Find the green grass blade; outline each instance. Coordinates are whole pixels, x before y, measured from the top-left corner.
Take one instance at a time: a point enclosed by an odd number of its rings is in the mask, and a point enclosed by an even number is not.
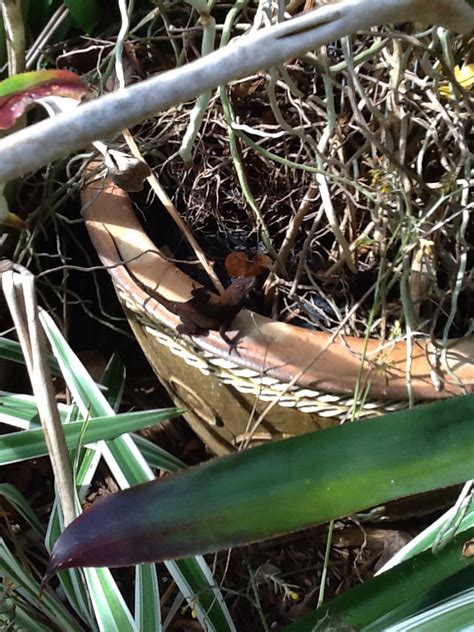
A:
[[[15,628],[9,628],[13,631],[19,630],[21,631],[26,630],[29,632],[51,632],[51,625],[45,625],[36,620],[35,617],[28,614],[22,606],[18,604],[15,608],[15,613],[14,617]]]
[[[3,496],[29,524],[40,537],[43,538],[45,534],[45,529],[41,522],[38,519],[30,504],[22,494],[12,485],[8,483],[0,484],[0,496]]]
[[[193,558],[189,558],[165,563],[181,592],[193,606],[206,632],[234,632],[235,628],[222,595],[218,588],[206,562],[200,555]]]
[[[455,506],[446,512],[399,551],[378,571],[379,574],[385,572],[397,564],[433,546],[437,540],[439,534],[448,521],[451,521],[455,513]],[[465,517],[459,523],[457,527],[457,531],[462,531],[474,527],[474,500],[471,500],[467,508]]]
[[[109,574],[96,576],[94,580],[94,588],[100,590],[103,597],[92,604],[89,599],[89,594],[84,581],[85,576],[75,568],[72,572],[60,573],[60,581],[71,605],[92,630],[96,627],[95,617],[104,630],[110,618],[111,605],[107,604],[105,609],[101,605],[107,601],[105,595],[110,593],[114,594],[117,590],[113,577]],[[124,387],[125,375],[124,366],[114,353],[107,366],[101,386],[105,387],[106,395],[110,404],[115,408],[119,406]],[[83,500],[94,475],[101,456],[96,449],[83,449],[77,462],[78,466],[75,478],[79,499]],[[46,544],[50,552],[63,529],[61,519],[55,502],[50,519]],[[80,411],[75,404],[71,409],[70,421],[80,418]],[[131,618],[127,616],[127,622]],[[85,578],[90,581],[90,577]]]
[[[454,598],[459,594],[471,589],[474,583],[474,565],[472,564],[457,573],[434,585],[427,590],[411,598],[388,612],[374,622],[364,627],[364,632],[378,632],[378,630],[388,628],[414,616],[422,612],[427,612],[432,609],[442,602],[448,602]]]
[[[125,367],[123,363],[117,355],[113,354],[107,365],[100,385],[105,388],[107,392],[105,392],[107,400],[116,413],[121,402],[125,385],[126,375]]]
[[[387,628],[385,632],[428,632],[465,631],[472,630],[474,606],[474,589],[470,589],[464,593],[460,594],[448,601],[441,603],[429,610],[414,616],[396,625]]]
[[[157,578],[156,566],[153,564],[147,564],[136,567],[135,594],[135,622],[138,629],[142,632],[154,631],[161,632],[162,628],[161,621],[160,603],[159,588]]]
[[[27,602],[36,608],[46,616],[61,629],[67,630],[73,632],[80,632],[82,629],[56,596],[48,591],[44,592],[41,600],[39,599],[40,585],[29,572],[25,571],[11,553],[2,538],[0,538],[0,576],[7,577],[16,585],[21,588],[21,594]]]
[[[0,422],[15,427],[23,429],[28,429],[32,427],[40,427],[40,420],[37,405],[34,397],[27,395],[9,393],[0,396]],[[69,412],[69,407],[63,404],[58,404],[58,411],[63,424]]]
[[[108,631],[131,632],[138,632],[130,612],[109,570],[104,568],[98,569],[88,568],[84,570],[94,611],[100,630]]]
[[[203,619],[207,619],[208,630],[228,630],[230,623],[226,614],[226,607],[221,593],[207,588],[203,590],[203,586],[213,583],[213,579],[208,567],[203,558],[198,557],[191,560],[178,560],[167,564],[174,579],[183,595],[190,600],[198,593],[200,597],[199,604]],[[150,467],[162,469],[171,473],[187,467],[181,461],[158,446],[138,435],[132,435],[134,441]]]
[[[59,574],[60,583],[70,605],[87,625],[93,631],[96,627],[92,606],[89,598],[89,594],[85,585],[84,576],[80,570],[76,569],[70,569],[66,572]],[[45,544],[48,551],[51,551],[63,528],[57,501],[55,501],[52,510],[45,539]]]
[[[85,569],[84,575],[88,590],[86,591],[82,575],[79,571],[67,574],[61,574],[61,583],[70,603],[83,620],[87,621],[90,628],[95,629],[97,625],[100,630],[118,630],[126,632],[136,632],[136,627],[130,612],[112,575],[108,569]],[[62,518],[56,502],[51,515],[46,541],[47,546],[50,551],[52,546],[63,529]],[[85,450],[86,461],[92,450]],[[76,479],[76,484],[81,485],[84,481],[83,477],[80,481]],[[87,476],[89,470],[85,469],[82,475]]]
[[[234,627],[226,605],[205,562],[202,558],[166,562],[166,565],[183,595],[193,604],[199,619],[208,631],[232,631]],[[107,450],[104,455],[111,470],[119,485],[123,488],[141,483],[147,480],[153,480],[148,473],[149,469],[141,454],[130,436],[123,436],[107,443]]]
[[[105,595],[110,594],[115,595],[114,600],[118,599],[120,604],[121,597],[118,593],[118,589],[112,576],[108,573],[96,576],[91,580],[91,576],[86,576],[80,571],[75,568],[72,572],[61,573],[59,577],[61,584],[70,604],[82,619],[87,622],[89,629],[93,630],[97,628],[96,619],[102,629],[107,629],[103,626],[109,623],[111,614],[117,608],[112,604],[103,605],[107,600]],[[100,459],[100,452],[93,449],[83,449],[78,461],[79,467],[75,477],[75,482],[78,489],[80,500],[84,497],[95,472]],[[50,552],[63,529],[62,519],[56,501],[51,513],[45,544]],[[88,581],[93,581],[93,589],[98,595],[92,601],[89,596],[90,585],[88,590],[86,585]],[[71,412],[71,419],[76,419],[80,414],[78,408],[74,405]],[[128,622],[131,618],[130,613],[124,615]]]
[[[210,631],[231,632],[234,628],[229,612],[206,564],[201,558],[183,560],[179,562],[168,562],[167,567],[185,597],[193,603],[199,619]],[[44,329],[53,349],[53,353],[58,360],[65,380],[74,397],[76,403],[84,415],[113,415],[113,409],[78,359],[69,347],[51,317],[43,311],[40,316]],[[154,479],[154,475],[130,435],[124,435],[100,446],[103,456],[121,488]]]
[[[0,337],[0,357],[17,363],[24,364],[24,358],[21,349],[20,343],[4,337]],[[62,375],[56,359],[51,356],[48,359],[50,369],[54,375],[58,376]]]
[[[132,434],[132,438],[135,444],[150,467],[164,470],[168,472],[174,472],[186,467],[186,465],[176,457],[166,451],[138,434]]]
[[[113,438],[128,432],[133,432],[174,417],[182,413],[175,409],[166,409],[162,410],[142,411],[95,418],[86,423],[82,422],[75,422],[63,425],[68,448],[72,450],[77,447],[80,439],[86,444],[92,443]],[[48,455],[43,429],[37,429],[11,433],[0,437],[0,465],[4,465],[43,456]]]
[[[44,622],[40,613],[25,602],[20,595],[9,586],[9,582],[7,577],[7,588],[0,584],[0,629],[10,632],[21,632],[25,630],[29,632],[51,632],[51,625]]]
[[[114,411],[79,359],[72,351],[51,317],[45,311],[40,310],[40,319],[44,329],[60,367],[61,373],[67,384],[84,418],[113,415]]]

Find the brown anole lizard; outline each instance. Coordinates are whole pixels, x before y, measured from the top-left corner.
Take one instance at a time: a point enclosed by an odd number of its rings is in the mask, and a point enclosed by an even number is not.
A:
[[[222,338],[231,346],[235,346],[235,341],[229,338],[226,334],[233,320],[241,310],[246,297],[255,284],[255,277],[236,277],[221,296],[205,288],[196,288],[191,291],[192,298],[187,301],[176,301],[168,299],[141,281],[125,262],[121,263],[135,284],[169,311],[179,317],[181,321],[177,328],[177,332],[195,335],[206,335],[209,330],[216,330],[220,332]],[[113,241],[117,253],[121,260],[121,254],[114,238],[108,231]]]

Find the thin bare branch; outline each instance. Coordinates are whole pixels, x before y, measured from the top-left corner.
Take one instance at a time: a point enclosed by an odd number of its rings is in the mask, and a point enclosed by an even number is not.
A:
[[[0,142],[0,181],[8,181],[81,148],[98,139],[109,137],[172,106],[195,97],[220,85],[247,76],[255,71],[273,66],[349,34],[378,25],[420,19],[463,32],[468,32],[474,28],[474,10],[463,0],[442,0],[429,4],[422,0],[387,0],[383,3],[370,0],[344,0],[337,4],[327,5],[307,14],[238,39],[224,48],[191,63],[83,105],[75,111],[62,114],[51,120],[44,121],[9,136]]]

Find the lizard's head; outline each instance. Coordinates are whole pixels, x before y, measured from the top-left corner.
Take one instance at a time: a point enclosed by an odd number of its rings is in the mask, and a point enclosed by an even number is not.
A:
[[[243,292],[248,292],[255,286],[256,282],[256,276],[243,276],[241,277],[237,277],[233,279],[232,284],[235,288]]]
[[[253,288],[256,282],[256,277],[237,277],[232,280],[231,285],[226,289],[227,300],[228,304],[237,305],[241,304],[244,300],[249,291]]]

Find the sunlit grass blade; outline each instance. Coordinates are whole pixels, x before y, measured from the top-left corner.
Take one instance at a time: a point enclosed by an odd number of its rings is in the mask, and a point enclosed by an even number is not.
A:
[[[64,429],[67,446],[72,450],[78,447],[80,439],[85,444],[95,443],[102,440],[111,439],[127,432],[133,432],[174,417],[181,413],[175,409],[163,409],[125,413],[119,415],[94,418],[87,422],[75,422],[64,425]],[[0,436],[0,465],[4,465],[47,455],[47,449],[43,429],[39,428],[32,430],[26,430]]]
[[[127,632],[135,632],[137,628],[134,623],[133,618],[113,577],[108,569],[97,569],[99,572],[92,568],[82,572],[75,568],[75,572],[61,574],[60,579],[63,589],[67,595],[69,602],[84,621],[88,622],[93,629],[97,623],[99,630],[123,630]],[[97,454],[95,450],[85,448],[82,452],[82,460],[79,475],[76,479],[76,485],[85,492],[98,464]],[[62,518],[56,502],[50,518],[46,540],[47,547],[50,551],[63,529]],[[112,421],[117,417],[113,417],[109,419]]]
[[[200,621],[209,631],[230,632],[235,629],[229,612],[220,592],[203,558],[181,560],[177,562],[171,561],[167,563],[167,567],[184,596],[193,603],[195,610]],[[59,362],[63,376],[82,414],[99,415],[113,415],[113,409],[78,359],[69,347],[51,318],[45,312],[41,312],[40,318],[55,355]],[[154,479],[153,473],[129,434],[125,434],[116,439],[99,444],[100,449],[118,484],[123,488]]]
[[[378,572],[379,574],[384,572],[403,561],[429,548],[438,543],[438,539],[442,531],[447,523],[451,523],[456,526],[458,532],[474,527],[474,500],[471,499],[468,503],[464,517],[456,523],[453,519],[456,514],[456,507],[452,507],[428,527],[421,532],[391,558]]]
[[[99,625],[99,629],[104,631],[115,630],[122,632],[138,632],[136,627],[129,609],[126,604],[109,570],[104,568],[100,569],[88,568],[84,570],[95,615]]]
[[[7,393],[0,395],[0,422],[18,428],[27,429],[40,426],[40,422],[37,405],[34,396]],[[63,404],[58,404],[58,411],[63,422],[66,418],[70,407]]]
[[[474,606],[474,589],[471,588],[458,595],[438,604],[427,610],[413,616],[399,623],[384,629],[387,632],[446,632],[447,630],[466,631],[472,629]]]
[[[54,595],[48,591],[44,592],[41,600],[39,599],[40,589],[39,581],[38,583],[31,574],[24,569],[10,552],[3,539],[0,539],[0,574],[3,578],[7,577],[14,585],[21,586],[21,593],[25,600],[50,619],[58,628],[74,632],[80,632],[82,629],[68,611]]]
[[[106,630],[112,618],[120,619],[124,618],[130,624],[131,616],[122,599],[115,582],[110,573],[94,574],[85,575],[82,571],[75,569],[70,572],[59,574],[60,582],[69,602],[83,620],[87,622],[90,628],[94,629],[97,621],[100,630]],[[76,463],[79,467],[75,477],[75,482],[80,501],[84,498],[94,475],[100,459],[100,454],[96,449],[84,448],[77,455]],[[55,501],[51,514],[45,544],[50,552],[63,529],[62,518]],[[74,405],[71,412],[71,419],[75,419],[80,416],[78,408]],[[90,595],[90,590],[94,590],[94,597]],[[106,595],[111,595],[112,601],[108,600]],[[124,613],[119,612],[123,608],[127,609]]]
[[[72,351],[53,320],[43,309],[40,313],[40,319],[46,334],[52,347],[53,353],[59,364],[63,376],[72,395],[84,418],[114,415],[114,411],[77,356]]]
[[[20,343],[4,337],[0,337],[0,357],[12,361],[16,363],[25,364],[24,358],[22,352]],[[61,374],[59,366],[56,359],[49,355],[48,360],[50,369],[53,375],[60,376]]]
[[[148,564],[136,567],[135,588],[135,622],[138,629],[144,632],[150,630],[161,632],[162,628],[161,622],[160,599],[156,568],[155,564]]]

